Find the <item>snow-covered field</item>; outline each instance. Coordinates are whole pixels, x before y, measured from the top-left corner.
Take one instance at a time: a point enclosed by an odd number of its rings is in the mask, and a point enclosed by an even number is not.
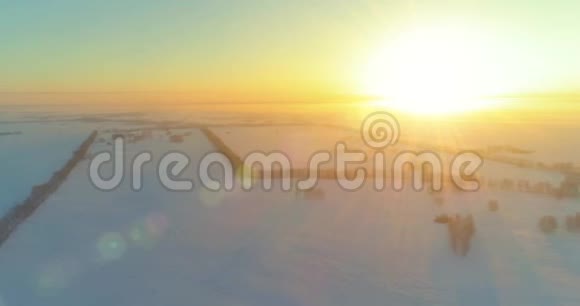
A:
[[[0,136],[0,193],[0,216],[13,206],[24,199],[30,192],[32,187],[43,183],[49,179],[55,171],[62,167],[71,156],[74,151],[91,132],[90,127],[72,123],[14,123],[12,124],[0,124],[0,132],[15,133],[10,135]]]
[[[151,137],[128,145],[126,161],[139,152],[150,151],[155,159],[144,167],[144,188],[138,192],[132,191],[127,179],[115,190],[108,192],[98,190],[91,184],[87,175],[89,159],[82,161],[73,171],[67,180],[0,248],[0,305],[352,305],[578,305],[580,301],[580,234],[566,231],[564,217],[580,212],[579,199],[558,199],[549,196],[484,190],[473,193],[444,192],[440,194],[408,190],[403,192],[375,191],[371,185],[355,192],[343,191],[334,180],[322,180],[314,193],[254,190],[250,191],[212,192],[205,190],[195,178],[195,166],[203,154],[217,150],[198,128],[170,129],[170,133],[186,135],[183,143],[170,143],[166,129],[154,129]],[[25,196],[31,185],[41,182],[69,158],[71,153],[93,128],[98,128],[104,141],[95,143],[91,149],[92,154],[110,149],[111,133],[103,132],[108,123],[82,124],[73,129],[55,124],[55,132],[39,128],[47,133],[22,139],[19,151],[13,139],[6,154],[16,162],[28,165],[29,173],[16,178],[1,173],[4,187],[13,182],[0,196],[17,200],[23,196],[12,191],[21,189]],[[158,181],[155,166],[164,152],[185,152],[192,161],[183,176],[195,179],[194,191],[169,192]],[[451,250],[447,226],[434,222],[435,216],[460,213],[474,216],[476,231],[467,256],[458,256]],[[251,142],[262,145],[261,149],[281,149],[298,153],[305,142],[283,140],[288,128],[253,127],[252,137],[231,136],[239,150],[250,150],[243,145]],[[529,171],[493,162],[485,169],[487,175],[529,177]],[[545,215],[555,216],[560,226],[553,234],[546,234],[538,229],[538,220]],[[335,140],[316,136],[314,129],[303,127],[305,133],[330,145]],[[487,208],[490,199],[498,200],[500,210],[493,212]],[[19,127],[24,133],[14,138],[32,135],[33,125]],[[46,147],[41,160],[33,152]],[[268,138],[272,130],[281,135]],[[13,167],[2,161],[2,167]],[[542,172],[533,174],[543,179]],[[0,142],[10,139],[2,135]]]
[[[318,152],[327,152],[332,156],[330,161],[319,166],[323,170],[335,168],[336,143],[341,142],[345,143],[348,152],[365,152],[368,157],[366,161],[355,166],[347,165],[348,170],[354,167],[367,169],[367,174],[373,173],[374,165],[372,157],[374,150],[364,143],[359,132],[352,130],[321,126],[284,125],[286,126],[260,126],[254,127],[238,126],[213,127],[209,130],[223,141],[239,158],[243,159],[252,153],[257,152],[269,153],[274,152],[282,152],[288,159],[294,169],[308,169],[311,157]],[[525,168],[485,159],[483,165],[478,171],[478,175],[491,179],[527,180],[531,183],[548,182],[554,186],[558,186],[564,179],[564,175],[560,172]],[[384,152],[386,159],[385,165],[388,171],[399,153],[404,152],[414,152],[418,154],[424,151],[425,147],[415,146],[408,143],[399,142],[386,148]],[[436,152],[442,163],[444,173],[449,173],[450,165],[455,155],[445,152]]]

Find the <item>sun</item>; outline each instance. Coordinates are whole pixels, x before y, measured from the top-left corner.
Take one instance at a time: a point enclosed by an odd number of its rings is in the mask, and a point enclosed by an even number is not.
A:
[[[363,74],[362,83],[364,93],[379,97],[375,104],[417,114],[444,114],[471,111],[491,106],[494,102],[485,98],[493,82],[493,63],[486,62],[484,41],[469,31],[462,31],[455,27],[430,27],[411,30],[381,46],[371,58]]]

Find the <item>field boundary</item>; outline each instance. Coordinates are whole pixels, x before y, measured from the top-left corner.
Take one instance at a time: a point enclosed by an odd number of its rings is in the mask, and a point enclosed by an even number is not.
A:
[[[97,131],[93,131],[83,143],[78,148],[64,166],[54,173],[50,179],[46,183],[39,185],[33,187],[28,197],[23,201],[9,210],[0,220],[0,247],[4,243],[17,228],[22,223],[32,215],[40,205],[50,197],[58,189],[78,163],[85,157],[88,150],[93,143],[97,135]]]

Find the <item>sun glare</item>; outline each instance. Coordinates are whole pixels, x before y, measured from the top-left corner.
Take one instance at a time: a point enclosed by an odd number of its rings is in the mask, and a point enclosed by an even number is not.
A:
[[[380,101],[375,103],[382,106],[419,114],[443,114],[470,111],[491,106],[493,102],[483,97],[489,93],[492,82],[492,63],[485,62],[485,43],[471,32],[442,27],[438,28],[419,29],[408,32],[381,47],[371,59],[364,73],[363,85],[365,93],[379,97]]]

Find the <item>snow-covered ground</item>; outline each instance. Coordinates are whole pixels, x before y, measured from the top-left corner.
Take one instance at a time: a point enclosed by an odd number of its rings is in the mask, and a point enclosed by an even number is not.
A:
[[[354,167],[367,169],[367,174],[372,174],[375,167],[373,159],[374,150],[364,143],[358,131],[331,127],[319,126],[287,125],[283,126],[237,126],[211,127],[210,131],[214,134],[242,160],[253,152],[261,152],[265,153],[280,152],[284,153],[294,169],[308,169],[310,160],[315,153],[323,151],[331,154],[331,160],[319,166],[321,170],[335,168],[335,149],[338,142],[346,143],[347,152],[365,152],[368,158],[365,162],[347,166],[348,170]],[[477,173],[485,178],[498,180],[509,179],[514,181],[527,180],[532,184],[542,182],[548,182],[554,186],[559,186],[565,177],[561,172],[524,168],[484,158],[484,163]],[[400,152],[414,152],[418,154],[425,151],[425,147],[419,146],[414,146],[409,143],[399,142],[386,148],[384,152],[386,160],[385,165],[389,173],[394,161]],[[435,151],[440,158],[444,173],[449,173],[450,166],[455,156],[449,153]]]
[[[41,122],[37,123],[22,123],[0,124],[0,132],[10,133],[14,134],[0,136],[0,193],[0,216],[13,206],[23,200],[30,192],[33,186],[44,183],[71,158],[72,154],[91,132],[91,127],[72,123],[58,123]]]
[[[73,153],[84,140],[90,135],[93,130],[126,128],[130,127],[137,128],[150,125],[147,120],[152,120],[150,114],[130,113],[91,113],[83,114],[48,108],[41,111],[36,111],[32,108],[22,107],[7,107],[7,111],[0,114],[0,165],[0,216],[4,215],[8,210],[26,198],[33,187],[44,183],[72,157]]]
[[[192,162],[183,176],[195,178],[195,165],[205,153],[217,150],[199,129],[171,130],[179,134],[192,133],[181,143],[170,143],[164,130],[155,130],[151,138],[128,145],[128,159],[142,151],[151,151],[156,159],[144,167],[144,188],[139,192],[131,191],[128,179],[116,190],[108,192],[99,191],[89,181],[87,173],[89,160],[82,161],[61,188],[15,231],[0,249],[0,305],[342,305],[578,305],[580,301],[580,265],[576,258],[580,251],[580,234],[566,232],[563,218],[580,211],[578,200],[510,192],[481,191],[474,193],[445,192],[439,195],[409,190],[403,192],[375,191],[369,186],[355,192],[344,191],[332,180],[321,181],[315,194],[262,190],[222,192],[208,192],[197,182],[191,192],[170,192],[159,183],[154,166],[163,153],[174,151],[186,152]],[[447,226],[433,222],[436,215],[457,213],[473,215],[476,227],[471,249],[465,257],[455,255],[450,249]],[[549,236],[538,229],[538,220],[545,215],[554,215],[561,226]],[[94,153],[110,149],[106,142],[98,142],[90,149]],[[489,199],[498,200],[499,210],[495,213],[488,210]],[[253,137],[251,141],[257,143],[266,139]],[[111,134],[101,134],[107,141]]]

